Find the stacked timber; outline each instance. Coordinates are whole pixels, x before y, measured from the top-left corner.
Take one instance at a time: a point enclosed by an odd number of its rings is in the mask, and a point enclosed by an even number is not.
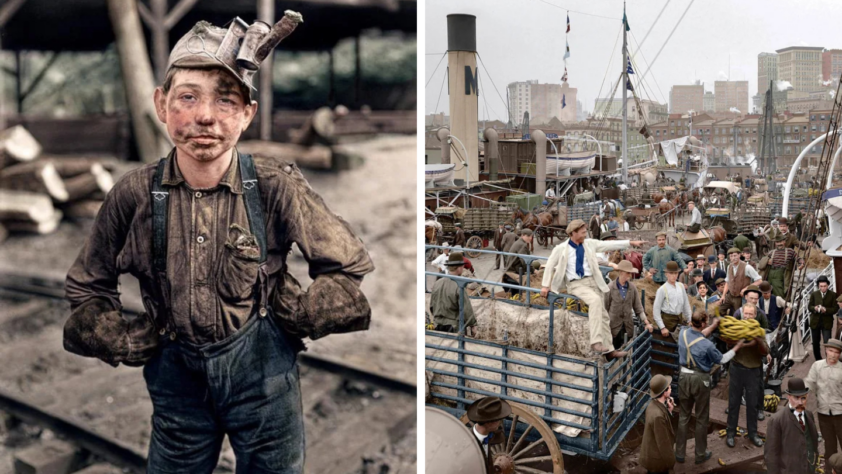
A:
[[[109,167],[113,165],[103,158],[68,158],[41,154],[41,147],[23,127],[17,126],[0,133],[0,150],[2,157],[0,172],[0,242],[4,239],[8,231],[44,234],[55,231],[63,216],[75,218],[94,218],[106,195],[115,184]]]

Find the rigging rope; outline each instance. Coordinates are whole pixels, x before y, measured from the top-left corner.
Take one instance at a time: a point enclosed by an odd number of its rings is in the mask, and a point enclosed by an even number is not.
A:
[[[489,77],[489,81],[490,80],[495,91],[500,99],[504,104],[507,111],[509,117],[511,117],[511,111],[508,104],[503,99],[492,78],[486,67],[478,51],[476,54],[478,59],[480,60],[480,64],[482,65],[483,69]]]
[[[642,77],[645,77],[651,69],[654,64],[662,51],[667,44],[687,13],[695,0],[691,0],[679,20],[675,25],[673,29],[661,47],[653,60],[650,64],[649,67]]]
[[[444,53],[440,59],[436,67],[430,77],[427,81],[425,85],[425,89],[432,79],[437,70],[447,53]]]
[[[648,37],[654,27],[657,23],[663,13],[668,5],[670,1],[671,0],[667,0],[656,18],[652,24],[644,37],[643,41],[638,45],[638,50],[642,45],[642,44]]]

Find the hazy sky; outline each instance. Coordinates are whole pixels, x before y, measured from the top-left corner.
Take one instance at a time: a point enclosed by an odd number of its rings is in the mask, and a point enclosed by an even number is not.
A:
[[[609,71],[600,96],[611,94],[610,82],[617,79],[622,70],[621,47],[623,0],[426,0],[425,81],[425,113],[448,111],[447,85],[442,86],[447,59],[433,72],[446,49],[446,15],[453,13],[474,14],[477,18],[477,50],[486,68],[478,61],[480,81],[479,117],[506,120],[505,97],[507,83],[535,79],[542,83],[560,83],[564,68],[566,13],[570,10],[571,31],[569,35],[568,83],[576,88],[585,110],[592,111],[602,83]],[[730,58],[730,79],[749,81],[749,103],[757,91],[757,54],[800,45],[842,48],[838,25],[842,9],[841,0],[695,0],[690,6],[691,0],[628,0],[627,11],[630,26],[629,49],[639,75],[644,73],[653,59],[654,66],[645,79],[640,97],[667,104],[671,85],[703,81],[706,91],[713,91],[714,81],[727,79]],[[670,40],[665,42],[689,4],[689,9]],[[655,19],[666,3],[666,7],[656,24]],[[656,61],[655,55],[666,44]],[[499,95],[492,90],[493,80]]]

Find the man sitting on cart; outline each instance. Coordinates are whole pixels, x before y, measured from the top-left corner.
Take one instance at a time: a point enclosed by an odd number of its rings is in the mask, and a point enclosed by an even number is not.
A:
[[[617,250],[623,250],[631,246],[638,247],[644,244],[644,241],[619,240],[615,241],[602,241],[586,238],[588,230],[584,221],[577,219],[569,224],[565,232],[571,237],[554,248],[547,263],[542,282],[541,296],[547,297],[550,290],[557,292],[564,288],[572,295],[580,299],[588,306],[589,314],[590,345],[596,353],[603,354],[613,358],[624,356],[628,353],[614,349],[610,327],[610,317],[604,306],[604,294],[609,291],[607,284],[597,271],[598,265],[596,253]]]
[[[687,228],[687,232],[694,233],[700,232],[702,224],[702,216],[700,211],[696,207],[694,202],[690,201],[687,206],[691,214],[691,219],[689,224]]]

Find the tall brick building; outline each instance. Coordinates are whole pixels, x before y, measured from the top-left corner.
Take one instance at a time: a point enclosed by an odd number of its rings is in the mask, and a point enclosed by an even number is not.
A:
[[[715,81],[714,85],[715,99],[715,112],[727,112],[733,107],[737,109],[742,113],[747,113],[749,104],[748,81]]]

